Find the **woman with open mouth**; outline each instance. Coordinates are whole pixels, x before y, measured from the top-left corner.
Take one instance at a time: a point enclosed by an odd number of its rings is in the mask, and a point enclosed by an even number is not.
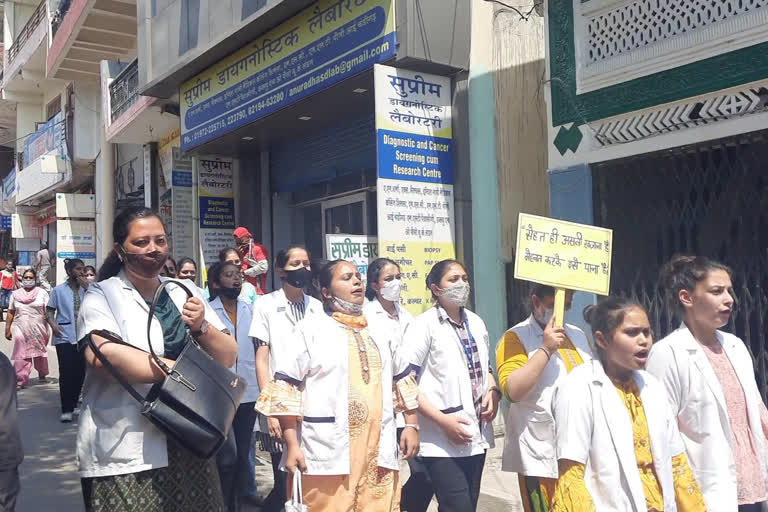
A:
[[[559,472],[552,508],[552,512],[623,511],[690,512],[707,510],[700,490],[689,467],[674,414],[665,402],[665,389],[655,378],[644,370],[652,343],[652,334],[647,313],[643,307],[631,299],[608,297],[597,304],[586,308],[583,316],[592,328],[598,359],[579,365],[558,383],[553,399]]]
[[[730,270],[727,266],[700,256],[676,256],[662,268],[661,282],[665,286],[671,309],[683,319],[680,327],[654,346],[649,359],[648,370],[662,381],[667,391],[667,397],[677,415],[678,424],[692,468],[701,487],[709,510],[727,512],[760,511],[768,498],[768,463],[766,453],[768,425],[768,414],[757,386],[751,355],[741,338],[719,330],[727,325],[735,303]]]
[[[403,412],[406,424],[399,447],[407,459],[417,454],[419,442],[417,412],[418,387],[407,363],[392,353],[391,337],[397,333],[378,328],[376,324],[369,324],[363,312],[364,291],[361,277],[356,265],[344,260],[334,260],[324,266],[318,277],[324,312],[305,316],[296,326],[289,341],[275,358],[274,377],[261,392],[257,405],[258,412],[279,420],[285,447],[282,465],[289,475],[289,489],[293,478],[303,478],[303,503],[313,512],[332,512],[363,509],[367,512],[389,512],[398,509],[400,491],[395,422],[395,414]]]

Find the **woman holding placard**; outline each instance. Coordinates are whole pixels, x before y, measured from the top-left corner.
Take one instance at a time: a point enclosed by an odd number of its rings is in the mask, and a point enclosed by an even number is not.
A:
[[[400,355],[410,362],[419,377],[419,411],[421,430],[421,456],[434,488],[441,512],[470,512],[476,510],[486,452],[493,443],[492,421],[496,415],[501,393],[489,368],[489,339],[485,324],[481,318],[466,308],[470,292],[467,272],[463,264],[455,260],[443,260],[433,266],[425,281],[436,302],[435,306],[418,316],[406,331]]]
[[[759,511],[768,498],[768,475],[766,455],[766,434],[768,430],[768,414],[755,380],[752,358],[743,341],[737,337],[719,330],[727,324],[735,304],[730,270],[727,266],[700,256],[676,256],[662,268],[661,278],[672,309],[682,317],[681,327],[655,345],[649,357],[648,370],[662,381],[667,390],[667,397],[674,410],[690,462],[710,510],[720,512]]]
[[[533,284],[531,298],[531,316],[507,331],[497,346],[496,361],[500,386],[510,405],[505,423],[506,431],[502,470],[517,473],[525,512],[541,509],[541,504],[551,505],[558,474],[557,459],[555,455],[555,425],[551,405],[553,391],[557,383],[576,367],[593,359],[593,351],[584,332],[574,325],[555,326],[554,310],[555,288],[542,284]],[[573,292],[568,290],[565,295],[565,310],[570,310]]]

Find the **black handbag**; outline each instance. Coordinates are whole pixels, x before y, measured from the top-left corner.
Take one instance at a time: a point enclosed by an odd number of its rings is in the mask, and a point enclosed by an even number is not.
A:
[[[187,287],[177,281],[168,280],[162,282],[156,291],[149,312],[147,330],[150,353],[154,361],[166,375],[162,383],[154,384],[145,397],[138,393],[135,388],[126,381],[101,352],[92,338],[93,333],[112,342],[137,348],[126,343],[117,335],[105,330],[94,330],[88,334],[88,343],[96,356],[125,389],[140,403],[142,414],[162,431],[196,456],[207,459],[214,455],[227,438],[237,409],[246,390],[247,383],[237,375],[216,361],[203,350],[187,329],[187,341],[171,369],[153,350],[150,335],[152,321],[157,302],[165,286],[171,283],[184,289],[189,297],[193,295]]]

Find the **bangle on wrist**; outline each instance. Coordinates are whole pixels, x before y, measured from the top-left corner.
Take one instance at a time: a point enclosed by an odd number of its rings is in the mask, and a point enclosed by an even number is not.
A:
[[[549,361],[550,358],[551,360],[552,354],[547,349],[542,346],[540,349],[547,355]]]
[[[419,426],[418,424],[406,423],[403,428],[410,427],[414,429],[418,432],[419,430]]]
[[[502,396],[502,392],[501,389],[497,386],[493,386],[489,388],[489,391],[497,393],[499,398],[503,397]]]

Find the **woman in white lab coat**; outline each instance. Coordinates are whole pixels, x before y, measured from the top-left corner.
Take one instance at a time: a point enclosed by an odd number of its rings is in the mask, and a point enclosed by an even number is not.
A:
[[[610,297],[585,310],[585,320],[591,324],[599,359],[578,366],[559,382],[553,398],[559,475],[552,507],[553,512],[579,512],[584,511],[617,512],[661,511],[668,512],[702,512],[706,510],[701,494],[689,467],[673,413],[665,403],[665,391],[656,379],[643,370],[652,344],[652,336],[647,314],[643,307],[630,299]]]
[[[393,345],[392,350],[393,354],[399,350],[404,332],[414,319],[413,315],[399,304],[403,286],[401,270],[396,262],[388,258],[378,258],[369,264],[367,271],[367,284],[365,292],[368,301],[364,306],[363,311],[371,330],[380,330],[384,332],[397,333],[392,338]],[[403,510],[416,512],[427,509],[433,495],[430,482],[425,469],[419,457],[411,457],[408,461],[410,472],[409,480],[403,485],[401,496],[401,506]],[[395,421],[399,440],[406,424],[402,414],[398,414]]]
[[[326,264],[319,276],[325,314],[307,315],[297,326],[282,355],[277,359],[274,380],[262,391],[257,406],[262,413],[279,418],[286,446],[283,463],[290,475],[297,469],[303,471],[303,501],[312,512],[332,512],[352,510],[371,512],[391,512],[399,507],[399,471],[394,416],[398,412],[405,413],[406,425],[400,445],[407,459],[418,451],[417,397],[418,389],[406,363],[392,358],[390,333],[370,330],[362,313],[364,297],[360,274],[355,265],[342,259]]]
[[[426,279],[427,286],[436,301],[436,305],[418,316],[407,330],[400,353],[416,370],[419,381],[419,414],[421,429],[421,447],[420,454],[438,500],[440,512],[471,512],[476,510],[486,452],[493,442],[492,422],[497,412],[501,393],[489,368],[489,340],[486,326],[481,318],[466,308],[470,291],[467,272],[463,264],[455,260],[444,260],[435,264]]]
[[[230,369],[247,382],[247,388],[234,417],[231,434],[234,438],[234,447],[230,442],[220,450],[217,459],[223,492],[230,510],[237,510],[239,501],[248,494],[252,477],[250,454],[254,428],[257,413],[254,408],[259,395],[259,388],[256,374],[255,341],[248,333],[252,319],[252,305],[239,298],[242,283],[240,266],[229,263],[217,263],[208,270],[208,281],[211,294],[210,306],[217,314],[226,328],[237,339],[238,349],[237,361]],[[235,448],[233,454],[231,448]]]
[[[555,451],[555,433],[552,409],[552,395],[557,383],[575,368],[594,358],[590,343],[583,331],[577,326],[563,323],[561,328],[554,325],[555,288],[542,284],[533,284],[531,296],[531,313],[529,317],[505,332],[496,349],[496,365],[499,384],[510,405],[505,421],[505,433],[502,471],[516,473],[525,512],[535,510],[543,504],[550,507],[558,475],[558,466]],[[567,290],[565,296],[565,311],[570,310],[574,291]]]
[[[746,346],[737,336],[718,330],[728,323],[734,304],[730,268],[701,256],[676,256],[662,268],[661,280],[673,310],[684,320],[680,327],[655,345],[650,355],[648,368],[665,386],[668,399],[676,415],[691,466],[704,494],[709,510],[720,512],[759,511],[768,497],[768,472],[766,468],[766,434],[768,413],[762,401],[755,379],[752,359]]]
[[[260,298],[255,304],[249,335],[255,339],[257,344],[256,359],[256,370],[260,389],[264,389],[274,375],[275,362],[284,351],[285,345],[297,323],[307,315],[322,314],[322,303],[303,292],[311,279],[310,254],[303,246],[294,245],[279,251],[275,259],[275,268],[282,281],[282,287]],[[275,486],[261,506],[265,512],[279,511],[283,508],[286,494],[285,475],[279,468],[283,450],[282,433],[278,419],[259,414],[259,426],[257,434],[262,450],[271,454]]]

